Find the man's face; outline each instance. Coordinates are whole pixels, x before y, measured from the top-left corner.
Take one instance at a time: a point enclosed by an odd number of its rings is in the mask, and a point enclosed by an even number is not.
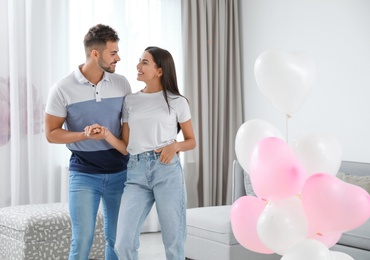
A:
[[[98,65],[105,71],[110,73],[114,73],[115,71],[116,63],[121,60],[118,54],[119,49],[118,46],[118,42],[116,42],[108,41],[104,50],[99,52],[100,54],[98,61]]]

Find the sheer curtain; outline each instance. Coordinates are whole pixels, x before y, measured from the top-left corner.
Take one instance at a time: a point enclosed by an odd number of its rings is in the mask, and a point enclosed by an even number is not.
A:
[[[71,36],[70,43],[71,55],[70,68],[73,69],[85,60],[82,42],[83,37],[91,26],[98,23],[108,24],[117,31],[120,39],[119,48],[119,53],[121,60],[117,65],[116,72],[125,75],[128,79],[132,87],[133,93],[143,87],[143,83],[136,80],[137,73],[136,66],[142,53],[147,46],[156,46],[164,48],[171,52],[175,60],[177,72],[181,72],[182,68],[181,15],[181,0],[86,0],[82,1],[70,1],[71,18],[70,29]],[[179,74],[179,82],[183,79]]]
[[[2,60],[0,67],[0,207],[32,203],[56,202],[61,200],[61,183],[63,168],[67,165],[70,154],[65,145],[47,143],[43,130],[44,108],[49,90],[52,84],[67,75],[85,60],[82,41],[88,29],[96,23],[107,23],[119,32],[120,40],[120,51],[121,61],[117,67],[117,72],[126,76],[132,85],[134,91],[142,87],[136,80],[136,64],[144,48],[150,45],[155,45],[168,49],[174,56],[178,71],[181,71],[180,0],[75,0],[71,1],[27,0],[0,0],[0,56]]]
[[[191,174],[187,175],[188,195],[189,207],[223,205],[231,203],[231,177],[232,163],[235,158],[235,135],[242,122],[242,85],[238,6],[240,0],[189,0],[182,2],[182,22],[184,61],[184,70],[187,76],[187,86],[184,91],[190,101],[190,105],[193,115],[193,123],[197,138],[197,148],[185,154],[185,166]]]
[[[59,77],[61,72],[66,70],[67,62],[65,55],[68,51],[63,44],[62,40],[67,37],[66,19],[68,18],[68,9],[65,1],[21,0],[1,0],[0,19],[1,43],[0,50],[1,55],[0,72],[0,162],[1,166],[0,179],[0,207],[31,203],[39,203],[58,200],[58,189],[57,185],[60,161],[65,152],[57,148],[52,147],[46,142],[43,132],[43,112],[49,86]]]

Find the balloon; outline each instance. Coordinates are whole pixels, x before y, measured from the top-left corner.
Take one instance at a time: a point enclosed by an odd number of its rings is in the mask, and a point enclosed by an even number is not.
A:
[[[308,231],[307,222],[301,202],[301,200],[296,196],[283,200],[269,202],[259,217],[257,224],[257,232],[262,242],[270,249],[278,254],[282,255],[298,242],[306,238]]]
[[[337,139],[333,136],[328,134],[307,134],[296,138],[293,143],[292,146],[295,153],[298,158],[302,163],[306,170],[308,175],[311,175],[315,173],[328,173],[335,176],[337,174],[341,164],[342,156],[342,149],[340,144]]]
[[[326,245],[329,249],[330,248],[336,244],[340,239],[342,235],[342,233],[329,233],[325,234],[315,233],[311,233],[310,228],[309,226],[309,233],[308,238],[311,238],[319,241]]]
[[[282,260],[332,260],[330,251],[329,250],[325,245],[320,242],[316,240],[310,239],[304,239],[291,248],[286,254],[285,253],[281,259]]]
[[[277,50],[269,50],[262,53],[257,59],[254,67],[255,77],[259,87],[262,92],[266,97],[279,111],[290,115],[299,109],[307,97],[310,92],[315,79],[315,66],[313,60],[304,53],[302,52],[289,52]]]
[[[250,177],[253,189],[258,197],[268,200],[278,200],[288,198],[300,192],[306,179],[305,169],[296,157],[287,143],[279,138],[273,137],[267,137],[258,142],[252,153],[250,169]]]
[[[349,255],[342,252],[334,251],[330,251],[330,252],[332,259],[333,260],[354,260],[354,258],[353,258]]]
[[[235,147],[236,155],[237,159],[245,172],[249,173],[250,171],[249,167],[250,163],[251,154],[257,142],[264,138],[269,137],[276,137],[283,138],[281,133],[274,126],[267,122],[259,119],[253,119],[248,121],[247,121],[240,126],[237,132],[235,142]]]
[[[255,252],[266,254],[272,254],[273,252],[264,245],[260,240],[257,233],[256,223],[260,214],[266,206],[266,202],[256,197],[252,196],[243,196],[238,199],[232,204],[231,211],[231,224],[234,236],[239,243],[244,247]]]
[[[314,233],[319,233],[323,234],[327,233],[340,232],[342,233],[360,226],[368,220],[370,216],[370,196],[367,191],[357,186],[344,182],[332,175],[324,173],[317,173],[308,178],[302,190],[302,202],[310,226]]]

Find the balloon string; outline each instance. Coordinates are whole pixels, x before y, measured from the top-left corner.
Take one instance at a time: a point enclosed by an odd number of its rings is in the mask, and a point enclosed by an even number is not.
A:
[[[288,121],[292,116],[288,114],[286,114],[286,142],[289,143],[288,140]]]

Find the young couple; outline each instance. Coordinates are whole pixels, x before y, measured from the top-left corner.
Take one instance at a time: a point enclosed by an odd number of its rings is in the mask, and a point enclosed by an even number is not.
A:
[[[179,93],[174,62],[170,52],[157,47],[149,47],[144,50],[137,66],[137,79],[145,83],[146,87],[133,95],[126,77],[114,73],[116,64],[120,60],[118,44],[119,40],[117,33],[109,26],[98,24],[90,29],[84,39],[86,62],[78,67],[74,72],[54,85],[49,93],[45,117],[45,134],[49,142],[66,144],[72,154],[70,160],[70,179],[69,204],[72,227],[72,240],[69,259],[87,259],[93,240],[97,212],[101,199],[103,204],[106,245],[106,260],[120,259],[138,259],[139,237],[143,223],[154,202],[156,203],[167,260],[183,260],[186,231],[186,194],[183,171],[178,156],[178,152],[193,149],[196,144],[191,121],[191,115],[187,100]],[[176,142],[179,125],[185,140]]]

